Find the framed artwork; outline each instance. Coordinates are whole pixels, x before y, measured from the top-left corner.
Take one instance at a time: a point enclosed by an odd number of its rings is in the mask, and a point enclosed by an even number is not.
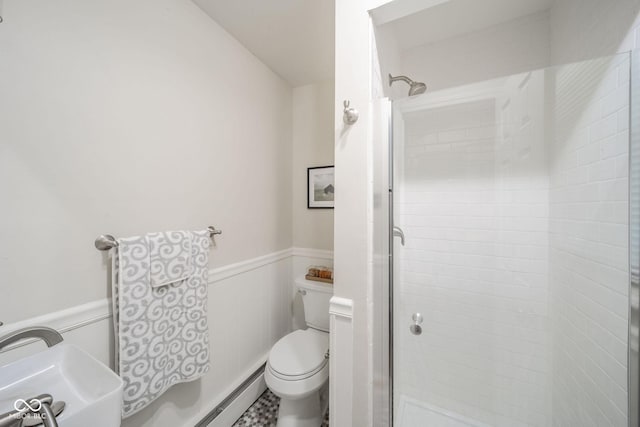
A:
[[[307,169],[307,188],[308,192],[307,205],[309,209],[334,209],[334,166],[323,166],[321,167],[313,167]]]

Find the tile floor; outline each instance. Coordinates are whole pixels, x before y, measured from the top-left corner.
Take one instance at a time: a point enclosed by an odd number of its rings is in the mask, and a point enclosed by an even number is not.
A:
[[[279,401],[278,397],[274,395],[268,388],[253,404],[233,425],[233,427],[274,427],[276,426]],[[329,427],[329,412],[326,413],[321,427]]]

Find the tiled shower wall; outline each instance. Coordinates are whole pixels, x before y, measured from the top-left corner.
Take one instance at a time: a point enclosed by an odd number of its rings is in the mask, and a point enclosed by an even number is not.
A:
[[[548,308],[548,178],[544,137],[544,74],[538,72],[492,82],[485,87],[475,85],[461,90],[492,93],[461,104],[436,107],[405,115],[405,150],[395,178],[397,222],[403,228],[408,239],[404,248],[396,244],[397,270],[394,288],[402,292],[396,318],[396,390],[398,395],[426,403],[432,410],[442,410],[492,426],[548,425],[550,398],[549,394],[550,364],[547,322]],[[415,311],[424,315],[422,336],[411,335],[408,328]]]
[[[464,103],[440,105],[403,115],[404,141],[396,141],[396,223],[405,229],[406,246],[395,245],[396,269],[394,289],[400,293],[395,318],[396,395],[424,404],[424,411],[443,411],[490,426],[626,426],[626,362],[628,270],[627,259],[628,101],[629,61],[623,56],[528,73],[445,92],[441,99],[467,98]],[[418,312],[424,316],[422,336],[410,335],[411,314]]]
[[[624,54],[616,57],[560,67],[548,75],[555,82],[551,88],[555,102],[553,112],[555,128],[550,159],[550,239],[551,307],[553,331],[553,425],[564,426],[575,425],[586,426],[627,426],[627,378],[628,240],[629,57]]]

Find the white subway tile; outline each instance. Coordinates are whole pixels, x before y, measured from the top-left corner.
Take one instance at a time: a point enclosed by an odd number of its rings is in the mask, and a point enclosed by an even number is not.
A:
[[[617,131],[617,114],[610,114],[610,115],[590,125],[590,143],[604,139],[614,135]]]

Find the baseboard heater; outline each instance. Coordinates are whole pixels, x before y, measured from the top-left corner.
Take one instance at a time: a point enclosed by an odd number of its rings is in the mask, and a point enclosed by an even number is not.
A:
[[[193,427],[206,427],[211,423],[228,407],[250,386],[264,373],[266,363],[262,365],[255,371],[235,389],[218,405]]]

